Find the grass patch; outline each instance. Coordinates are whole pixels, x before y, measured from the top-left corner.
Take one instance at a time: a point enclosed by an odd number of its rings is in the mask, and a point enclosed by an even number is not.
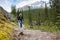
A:
[[[57,26],[34,26],[33,28],[29,28],[31,27],[27,24],[25,24],[25,27],[30,30],[40,30],[46,32],[54,33],[55,34],[60,34],[60,31]]]

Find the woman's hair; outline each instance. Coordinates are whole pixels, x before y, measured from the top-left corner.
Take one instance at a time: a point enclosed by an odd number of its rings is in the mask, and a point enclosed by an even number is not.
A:
[[[19,16],[22,16],[22,13],[20,13]]]

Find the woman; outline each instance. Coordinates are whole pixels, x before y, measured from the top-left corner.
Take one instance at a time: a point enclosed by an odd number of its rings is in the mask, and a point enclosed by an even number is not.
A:
[[[23,17],[21,13],[20,13],[18,17],[18,22],[21,29],[22,27],[22,23]]]

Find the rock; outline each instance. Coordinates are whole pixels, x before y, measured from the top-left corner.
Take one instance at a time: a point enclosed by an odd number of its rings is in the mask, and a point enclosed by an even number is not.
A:
[[[9,15],[9,13],[1,7],[0,8],[0,20],[6,21],[6,20],[10,18]]]

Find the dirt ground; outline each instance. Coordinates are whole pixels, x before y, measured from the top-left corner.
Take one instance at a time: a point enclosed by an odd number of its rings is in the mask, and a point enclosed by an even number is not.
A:
[[[30,30],[24,29],[22,32],[24,33],[21,33],[21,30],[18,28],[16,28],[17,30],[16,29],[11,38],[11,40],[60,40],[60,36],[58,34],[58,36],[54,34],[47,32],[42,32],[39,30]]]
[[[56,35],[52,33],[47,32],[43,32],[39,30],[29,30],[25,29],[25,28],[23,24],[23,28],[19,29],[21,28],[16,28],[14,29],[15,31],[12,36],[11,39],[12,40],[60,40],[60,35]],[[21,34],[21,32],[22,32],[22,33]]]

